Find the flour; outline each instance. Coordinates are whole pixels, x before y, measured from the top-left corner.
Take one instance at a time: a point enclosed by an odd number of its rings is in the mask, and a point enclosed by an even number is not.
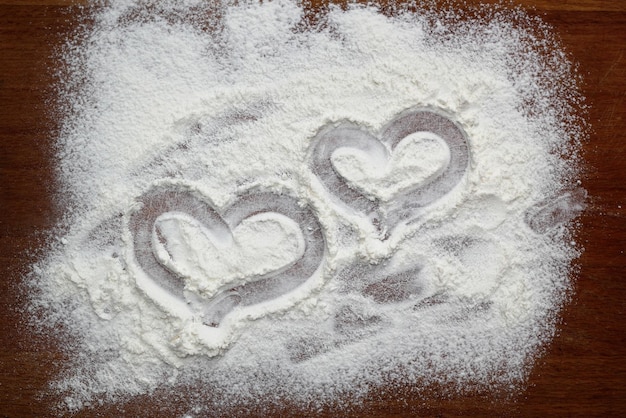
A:
[[[318,407],[347,394],[356,399],[368,394],[363,388],[401,382],[413,385],[444,384],[456,391],[471,386],[515,389],[523,385],[536,354],[553,337],[557,316],[570,291],[571,262],[580,252],[572,242],[572,221],[583,208],[584,193],[573,190],[579,168],[577,149],[584,132],[576,112],[581,101],[573,68],[544,24],[518,10],[484,9],[482,19],[456,20],[454,12],[400,12],[388,18],[372,7],[330,8],[318,27],[302,29],[302,9],[287,0],[214,7],[212,21],[203,2],[166,2],[149,8],[141,2],[116,1],[93,12],[94,26],[84,30],[84,41],[70,41],[62,57],[73,78],[58,83],[66,114],[58,143],[58,172],[67,209],[67,231],[46,259],[34,267],[39,297],[31,305],[47,307],[49,323],[63,322],[76,342],[66,348],[76,359],[52,386],[65,395],[65,408],[76,411],[96,399],[107,401],[202,381],[195,411],[216,415],[235,405],[270,405],[286,398]]]
[[[390,158],[383,150],[369,153],[348,148],[339,148],[331,156],[331,162],[333,167],[347,182],[352,188],[361,189],[364,194],[374,196],[384,201],[390,201],[397,195],[407,191],[412,185],[417,184],[429,183],[443,172],[444,168],[449,164],[450,156],[449,150],[444,141],[434,135],[427,133],[415,133],[402,140]]]

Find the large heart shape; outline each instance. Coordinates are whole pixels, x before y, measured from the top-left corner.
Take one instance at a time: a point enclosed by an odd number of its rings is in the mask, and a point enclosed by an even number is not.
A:
[[[167,212],[158,217],[154,222],[152,246],[153,251],[159,262],[179,277],[189,278],[186,283],[186,289],[194,292],[205,298],[213,298],[223,287],[246,281],[251,277],[257,277],[287,268],[292,265],[304,255],[304,243],[299,225],[289,217],[271,212],[266,212],[249,216],[233,229],[230,235],[216,235],[198,220],[180,212]]]
[[[193,189],[180,185],[164,185],[155,187],[142,195],[138,200],[141,204],[130,216],[129,227],[133,236],[133,248],[135,259],[147,277],[162,289],[181,301],[191,304],[200,304],[204,323],[211,326],[218,326],[223,318],[238,305],[247,306],[276,298],[293,290],[307,281],[318,270],[324,258],[325,250],[325,241],[321,226],[310,209],[306,207],[302,207],[294,197],[284,194],[253,189],[241,195],[234,203],[223,210],[219,210]],[[211,235],[226,240],[233,240],[233,230],[251,218],[264,214],[278,214],[290,219],[299,226],[303,243],[303,251],[298,259],[279,269],[247,278],[244,284],[233,286],[227,283],[215,292],[216,296],[207,301],[201,299],[197,294],[186,291],[183,277],[164,262],[163,255],[156,254],[154,241],[155,224],[166,213],[183,214],[190,219],[200,222]]]
[[[392,120],[383,130],[379,139],[363,129],[353,124],[344,123],[325,128],[314,139],[311,149],[311,168],[329,193],[335,196],[345,205],[379,222],[392,226],[411,217],[416,209],[427,205],[439,199],[449,192],[459,183],[467,169],[469,162],[469,147],[465,133],[457,124],[440,112],[426,109],[405,111]],[[395,184],[392,188],[393,196],[368,193],[360,183],[345,177],[346,171],[341,169],[341,157],[347,155],[346,149],[350,149],[353,155],[366,155],[370,161],[378,161],[370,167],[378,172],[369,174],[369,178],[384,179],[380,184],[385,184],[386,167],[395,160],[402,160],[395,153],[406,152],[407,147],[400,145],[412,141],[411,137],[416,136],[433,141],[441,141],[448,148],[448,153],[440,153],[439,157],[430,155],[425,157],[433,167],[424,174],[416,176],[410,184]],[[425,165],[413,164],[421,168]],[[418,154],[412,158],[419,158]]]

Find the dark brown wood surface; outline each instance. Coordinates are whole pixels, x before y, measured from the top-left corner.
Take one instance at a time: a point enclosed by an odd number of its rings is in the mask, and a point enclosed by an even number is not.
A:
[[[481,393],[443,399],[434,393],[427,400],[413,397],[410,390],[377,393],[353,414],[360,416],[626,416],[626,19],[626,1],[616,0],[529,0],[516,3],[531,9],[553,26],[571,57],[578,62],[585,80],[584,91],[590,106],[589,117],[593,130],[584,151],[588,169],[582,184],[590,194],[591,204],[583,217],[580,238],[586,249],[579,261],[580,271],[573,300],[563,311],[560,332],[533,369],[527,389],[516,396],[504,399]],[[59,121],[50,110],[52,52],[77,24],[76,12],[67,7],[67,1],[0,1],[0,417],[52,416],[51,400],[41,394],[64,360],[53,340],[31,335],[20,318],[25,298],[20,289],[27,267],[35,258],[45,233],[58,219],[62,208],[54,203],[52,137]],[[174,416],[186,411],[184,396],[163,392],[85,411],[79,416]],[[303,413],[293,404],[281,411],[284,415]]]

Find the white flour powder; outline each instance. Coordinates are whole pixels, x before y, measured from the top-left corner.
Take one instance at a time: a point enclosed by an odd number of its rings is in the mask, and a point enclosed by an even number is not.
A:
[[[481,18],[464,18],[455,11],[383,14],[371,7],[331,8],[313,28],[302,24],[302,9],[287,1],[211,6],[195,1],[149,3],[117,0],[93,12],[93,24],[65,49],[63,59],[70,76],[59,84],[65,118],[58,144],[58,171],[67,212],[66,230],[46,260],[34,267],[38,297],[31,306],[46,309],[49,326],[62,323],[72,336],[67,348],[75,360],[53,386],[65,395],[66,409],[83,408],[95,399],[108,401],[149,392],[162,385],[174,387],[195,383],[200,396],[196,410],[209,415],[236,404],[268,405],[286,398],[319,406],[346,394],[358,398],[368,388],[400,382],[416,385],[444,384],[450,387],[516,388],[523,383],[538,351],[554,334],[557,315],[570,290],[571,261],[579,254],[571,235],[572,220],[582,208],[583,193],[576,191],[577,150],[582,134],[575,71],[545,25],[519,11],[483,9]]]

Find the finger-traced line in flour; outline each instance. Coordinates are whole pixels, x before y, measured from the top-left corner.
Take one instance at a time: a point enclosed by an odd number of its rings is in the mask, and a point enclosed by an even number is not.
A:
[[[577,189],[565,192],[550,201],[546,201],[528,210],[525,217],[525,221],[532,230],[539,234],[547,233],[551,229],[571,221],[581,214],[585,207],[586,193],[584,189]]]
[[[182,301],[201,306],[202,320],[206,325],[217,327],[225,316],[238,306],[249,306],[279,297],[295,289],[313,276],[323,263],[326,245],[321,226],[310,208],[301,206],[297,199],[289,195],[253,189],[239,195],[234,203],[221,211],[196,192],[183,186],[162,185],[154,187],[139,198],[140,207],[130,215],[129,226],[133,239],[133,248],[135,260],[147,276],[161,288]],[[239,284],[226,283],[210,300],[205,300],[196,293],[186,292],[185,279],[157,255],[155,237],[161,244],[165,240],[158,227],[158,222],[165,214],[181,214],[198,222],[218,241],[226,243],[232,240],[234,230],[245,221],[261,214],[277,214],[289,218],[299,227],[303,240],[304,248],[300,257],[282,268],[248,278]]]
[[[288,342],[285,347],[290,361],[294,363],[302,363],[314,359],[319,356],[361,341],[382,331],[385,327],[391,325],[381,315],[365,312],[358,307],[345,304],[339,307],[329,319],[326,324],[321,324],[316,332],[309,335],[296,338]]]
[[[322,129],[313,141],[310,167],[327,190],[345,205],[370,218],[380,231],[393,227],[400,222],[410,220],[418,209],[434,202],[449,193],[461,180],[468,168],[469,162],[469,147],[467,136],[462,128],[442,112],[428,109],[407,110],[397,116],[383,129],[379,139],[357,125],[344,123]],[[408,163],[415,165],[402,167],[394,172],[392,165],[402,160],[402,152],[408,149],[416,150],[417,154],[410,156]],[[344,170],[349,166],[360,166],[351,176]],[[367,188],[367,183],[375,183],[380,179],[380,188]],[[408,177],[404,179],[393,178],[396,172]],[[392,195],[385,195],[385,189],[392,189]]]
[[[399,306],[405,306],[404,315],[427,315],[427,312],[434,313],[442,323],[463,323],[483,317],[493,311],[493,302],[489,297],[479,298],[472,298],[461,295],[452,295],[445,290],[433,290],[422,276],[422,265],[418,263],[399,268],[388,259],[375,264],[357,261],[338,272],[335,277],[340,284],[337,290],[346,303],[340,304],[328,320],[319,324],[315,332],[289,340],[285,347],[292,363],[302,363],[367,340],[394,326],[393,316]]]
[[[380,332],[383,328],[391,326],[390,320],[384,316],[385,305],[393,310],[402,304],[409,306],[419,300],[424,299],[426,285],[420,281],[421,264],[401,267],[390,265],[389,259],[375,264],[357,261],[341,270],[336,276],[339,283],[338,292],[345,300],[324,324],[320,324],[318,333],[297,338],[285,346],[290,359],[293,363],[301,363],[333,351],[364,340]],[[370,302],[378,306],[374,310]]]
[[[419,282],[419,274],[422,267],[418,265],[414,266],[404,267],[399,270],[388,267],[387,263],[384,261],[377,264],[365,263],[355,263],[338,273],[337,278],[344,284],[343,291],[350,292],[356,292],[372,300],[378,304],[399,303],[419,297],[423,292],[424,284]]]
[[[413,258],[411,262],[401,256],[402,261],[396,259],[399,253],[393,252],[388,257],[374,263],[363,260],[356,260],[338,271],[334,276],[338,285],[337,291],[344,303],[339,305],[329,320],[319,326],[319,330],[315,333],[297,338],[289,342],[285,347],[292,362],[297,363],[305,362],[354,344],[363,342],[394,326],[393,316],[400,311],[418,316],[435,314],[441,322],[462,323],[494,313],[492,296],[498,286],[497,282],[488,277],[495,274],[493,266],[486,264],[483,279],[486,283],[478,287],[480,295],[470,297],[433,286],[432,279],[428,273],[428,262],[426,258]],[[461,258],[474,252],[490,248],[485,240],[462,236],[450,237],[437,245],[445,245],[445,250]]]
[[[164,161],[176,159],[182,160],[191,156],[202,146],[215,146],[234,141],[236,139],[228,132],[240,125],[253,123],[264,117],[274,104],[266,99],[249,103],[243,106],[231,109],[216,116],[204,115],[193,115],[176,121],[174,129],[181,134],[181,139],[170,145],[142,164],[134,171],[138,173],[152,172],[170,177],[175,177],[173,173],[163,170]]]

